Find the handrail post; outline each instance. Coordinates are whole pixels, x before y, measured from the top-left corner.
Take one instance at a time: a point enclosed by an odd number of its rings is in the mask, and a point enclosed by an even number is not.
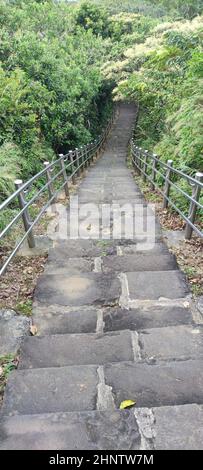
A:
[[[88,169],[88,166],[90,166],[89,150],[89,145],[88,143],[85,147],[86,159],[86,166]]]
[[[78,148],[75,149],[76,155],[76,161],[77,171],[77,175],[79,178],[81,174],[80,165],[80,152]]]
[[[141,173],[142,166],[142,162],[141,160],[142,154],[142,149],[140,146],[138,149],[138,171],[141,175],[142,171]]]
[[[84,171],[84,155],[83,146],[80,147],[81,162],[81,171]]]
[[[85,164],[85,168],[88,168],[88,150],[87,143],[84,147],[84,152]]]
[[[168,206],[169,202],[168,200],[170,192],[170,178],[172,170],[173,164],[173,160],[168,160],[167,163],[168,167],[166,172],[166,176],[164,188],[163,209],[164,208],[165,210]]]
[[[135,171],[137,168],[137,147],[135,146],[133,141],[132,140],[131,146],[132,160],[132,164],[134,168]]]
[[[156,173],[156,168],[157,164],[156,157],[157,159],[157,154],[153,154],[152,159],[153,157],[152,170],[151,179],[152,181],[150,186],[152,191],[156,190],[155,189]]]
[[[95,154],[94,155],[96,160],[98,156],[97,140],[95,138],[94,142],[95,147],[96,146]]]
[[[28,208],[26,208],[23,213],[22,216],[23,223],[25,231],[26,232],[29,230],[32,224],[31,223],[29,216]],[[18,199],[20,210],[24,209],[26,202],[24,198],[23,191],[20,191],[18,195]],[[27,237],[28,243],[29,248],[33,248],[35,247],[35,243],[33,231],[31,230],[28,235]],[[22,180],[15,180],[15,187],[17,191],[23,184]]]
[[[68,198],[69,194],[69,190],[67,176],[64,160],[64,156],[63,154],[59,154],[60,159],[60,163],[62,171],[64,182],[65,183],[64,188],[65,194]]]
[[[146,181],[147,177],[146,178],[147,167],[148,151],[149,150],[145,150],[144,153],[144,157],[143,172],[143,181]]]
[[[135,157],[134,161],[134,165],[136,169],[137,172],[138,170],[138,164],[139,166],[138,157],[138,152],[139,150],[137,146],[135,148],[135,152],[134,157]]]
[[[93,148],[94,144],[92,141],[90,144],[91,148],[90,146],[91,150],[91,160],[93,163],[94,159],[94,155]]]
[[[71,169],[72,173],[71,177],[72,175],[72,183],[75,184],[76,184],[76,180],[74,172],[75,170],[73,155],[73,151],[71,151],[73,150],[69,151],[70,160],[71,164]]]
[[[203,182],[203,173],[199,172],[198,171],[195,175],[195,178],[197,182],[194,186],[192,195],[193,199],[198,202],[200,195],[201,191],[201,187],[198,185],[198,182]],[[193,201],[191,201],[189,211],[188,218],[191,223],[194,224],[196,215],[197,207],[196,203]],[[186,224],[185,235],[185,239],[190,240],[192,236],[193,230],[193,229],[189,223]]]
[[[50,199],[52,199],[54,194],[54,190],[51,176],[50,171],[50,169],[48,168],[50,164],[47,160],[45,163],[44,161],[44,165],[46,169],[46,174],[48,185],[49,200]],[[55,201],[55,197],[52,201],[53,204]]]

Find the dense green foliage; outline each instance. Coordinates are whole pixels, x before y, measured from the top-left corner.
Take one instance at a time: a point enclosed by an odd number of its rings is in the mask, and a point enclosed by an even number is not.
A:
[[[18,175],[25,179],[40,169],[43,160],[51,160],[57,153],[87,142],[97,135],[111,107],[111,92],[116,100],[125,99],[139,102],[139,118],[136,136],[139,145],[158,152],[165,161],[172,157],[177,167],[192,174],[195,169],[202,169],[202,134],[203,116],[202,81],[203,69],[202,46],[203,19],[200,15],[203,11],[203,0],[97,0],[77,2],[46,0],[0,0],[0,195],[4,197],[11,191],[14,178]]]
[[[202,113],[203,108],[202,93],[202,43],[203,17],[198,17],[191,21],[187,20],[170,23],[162,23],[153,29],[150,35],[144,43],[131,47],[124,52],[125,60],[110,64],[106,70],[108,75],[118,76],[117,71],[118,67],[120,77],[115,92],[119,98],[124,97],[139,101],[140,107],[139,121],[136,135],[139,145],[154,150],[161,155],[163,159],[174,158],[177,166],[182,170],[195,169],[203,169],[202,146],[203,148],[202,131],[203,120]]]
[[[40,169],[42,160],[52,159],[55,153],[63,151],[89,141],[96,135],[99,130],[109,95],[111,91],[100,73],[100,65],[105,59],[105,47],[101,36],[95,37],[93,29],[86,30],[78,25],[75,10],[65,3],[43,2],[37,2],[33,0],[19,1],[6,1],[0,0],[0,146],[0,191],[2,195],[12,189],[9,183],[17,173],[26,178]]]

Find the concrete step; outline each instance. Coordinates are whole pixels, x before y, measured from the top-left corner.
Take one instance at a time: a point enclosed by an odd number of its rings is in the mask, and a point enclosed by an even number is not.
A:
[[[135,400],[137,407],[145,407],[170,406],[196,403],[201,404],[203,400],[203,360],[196,360],[161,362],[157,364],[125,362],[96,367],[92,365],[18,370],[11,373],[7,383],[2,410],[4,415],[27,414],[49,413],[77,411],[86,411],[98,409],[108,410],[119,407],[122,401],[128,399]]]
[[[173,299],[183,298],[189,294],[189,288],[187,284],[186,279],[182,272],[175,270],[169,271],[156,271],[134,272],[126,273],[126,281],[128,286],[129,296],[130,300],[144,299],[149,300],[162,298]]]
[[[138,408],[122,411],[118,410],[112,411],[96,411],[27,415],[3,417],[0,429],[0,434],[2,438],[0,450],[52,450],[56,448],[60,450],[130,450],[203,450],[203,406],[192,404],[188,405],[163,407],[148,409]]]
[[[132,343],[131,331],[123,331],[121,332],[111,332],[103,335],[99,334],[67,334],[33,337],[26,338],[22,347],[21,352],[20,369],[36,368],[55,367],[78,365],[89,365],[93,364],[100,365],[107,363],[126,361],[133,361],[135,358],[135,352],[132,347],[136,345]],[[137,343],[137,350],[139,350],[138,341]],[[137,359],[139,358],[139,354],[137,354]],[[137,341],[134,338],[134,343]]]
[[[81,274],[70,275],[59,274],[43,275],[41,276],[35,291],[35,299],[41,303],[73,306],[98,304],[103,305],[113,304],[118,301],[121,291],[120,282],[116,275],[95,273],[79,273]]]

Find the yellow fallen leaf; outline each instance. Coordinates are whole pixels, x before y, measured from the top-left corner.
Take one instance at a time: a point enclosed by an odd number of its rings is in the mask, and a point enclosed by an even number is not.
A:
[[[30,328],[30,332],[32,336],[35,336],[36,335],[38,331],[36,325],[31,325]]]
[[[120,408],[121,409],[125,409],[131,407],[136,404],[136,401],[130,400],[126,400],[122,402],[121,401]]]

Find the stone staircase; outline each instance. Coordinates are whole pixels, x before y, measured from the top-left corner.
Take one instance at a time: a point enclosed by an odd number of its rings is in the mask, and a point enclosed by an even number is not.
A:
[[[35,294],[33,314],[39,335],[26,338],[21,351],[19,368],[10,374],[5,393],[1,416],[0,449],[51,449],[64,450],[91,449],[104,450],[203,449],[203,328],[194,321],[191,309],[191,300],[184,275],[179,271],[176,261],[163,242],[160,226],[156,220],[155,242],[149,250],[144,250],[143,234],[138,233],[131,239],[58,240],[50,253],[44,273],[39,279]],[[144,204],[145,217],[152,217],[147,206],[126,165],[126,150],[136,110],[131,105],[122,105],[104,153],[94,166],[90,167],[78,190],[79,203],[107,204],[111,202]],[[130,399],[135,400],[136,404],[132,409],[119,410],[121,402]],[[94,234],[94,222],[91,228]]]

